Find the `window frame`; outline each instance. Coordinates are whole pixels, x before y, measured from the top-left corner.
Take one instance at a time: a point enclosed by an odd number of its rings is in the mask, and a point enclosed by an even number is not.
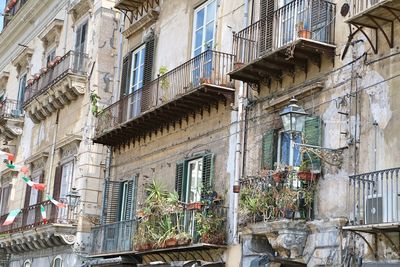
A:
[[[277,156],[276,161],[278,169],[281,165],[285,165],[285,163],[283,163],[281,158],[282,154],[282,135],[286,132],[282,129],[279,129],[278,133],[277,152]],[[295,158],[294,160],[295,152],[295,148],[296,146],[293,144],[297,143],[291,138],[290,137],[289,150],[289,161],[287,165],[289,166],[298,167],[300,166],[302,162],[302,158],[300,157],[298,164],[299,165],[295,165]],[[297,149],[298,150],[299,156],[301,156],[300,149],[297,145]],[[300,135],[300,142],[302,143],[301,137]]]
[[[63,260],[61,256],[59,255],[57,256],[53,259],[52,266],[52,267],[56,267],[56,265],[55,265],[57,260],[60,260],[60,267],[61,267],[65,266],[63,264]]]
[[[201,201],[201,194],[203,179],[202,180],[203,172],[203,157],[197,157],[190,159],[186,160],[184,164],[186,164],[187,172],[184,178],[186,180],[182,182],[184,183],[186,188],[185,189],[185,199],[184,201],[188,203],[192,203]],[[199,171],[199,166],[201,166],[200,171],[201,172],[197,174],[197,182],[195,196],[194,200],[190,200],[190,196],[192,191],[192,181],[193,177],[191,175],[190,168],[190,164],[192,163],[196,163],[196,168],[198,173]],[[201,185],[200,187],[199,189],[199,185]]]
[[[25,260],[22,266],[25,267],[32,267],[32,261],[28,259],[29,260]]]
[[[74,52],[77,53],[86,53],[86,52],[88,45],[87,46],[88,38],[89,21],[88,19],[84,19],[86,20],[82,20],[78,25],[77,23],[76,29],[74,32],[75,39],[74,42]],[[84,43],[84,47],[82,48],[81,46],[82,42],[82,36],[85,36]],[[85,25],[86,25],[86,30],[84,35],[82,35],[82,30]],[[78,37],[78,33],[80,30],[79,41],[79,46],[77,45]],[[79,52],[78,50],[79,47]]]
[[[144,76],[146,51],[146,44],[144,43],[139,46],[130,52],[131,59],[131,63],[129,77],[129,89],[128,94],[130,94],[138,90],[143,87],[144,81]],[[138,82],[135,82],[133,76],[134,78],[134,72],[139,69],[139,76],[142,76],[141,77]],[[139,63],[138,67],[135,67],[136,60],[135,56],[138,54],[139,56]],[[136,80],[136,75],[135,78]],[[137,86],[136,88],[134,87]]]
[[[215,2],[215,10],[213,22],[213,36],[211,40],[210,41],[212,42],[212,46],[213,46],[215,45],[216,33],[217,26],[218,2],[217,0],[209,0],[195,8],[193,13],[192,40],[192,46],[191,53],[192,57],[194,57],[206,51],[207,50],[204,44],[206,37],[206,29],[208,24],[206,20],[207,20],[207,14],[208,9],[207,7],[214,2]],[[204,9],[204,14],[203,23],[201,27],[197,27],[197,17],[198,13],[203,9]],[[202,27],[202,40],[201,45],[200,47],[196,47],[196,32],[201,29]],[[200,52],[196,55],[195,51],[199,49],[200,48],[201,48]]]
[[[27,72],[24,72],[20,74],[18,80],[18,86],[17,105],[17,109],[22,111],[22,106],[25,101],[25,96],[27,84],[27,76],[28,76]],[[24,80],[24,84],[23,85],[22,80]]]

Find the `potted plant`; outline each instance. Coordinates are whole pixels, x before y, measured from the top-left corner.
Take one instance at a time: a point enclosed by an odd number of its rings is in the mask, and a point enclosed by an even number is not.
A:
[[[27,82],[28,86],[32,86],[34,82],[34,79],[29,79]]]
[[[212,211],[206,211],[208,212],[198,213],[195,216],[196,226],[196,230],[200,237],[201,242],[209,244],[215,244],[220,245],[224,244],[225,240],[225,233],[223,229],[224,225],[224,219],[219,216]]]
[[[298,34],[298,37],[301,38],[311,39],[312,32],[308,29],[308,24],[302,21],[301,21],[297,23],[296,26]]]
[[[190,210],[201,210],[202,208],[202,203],[200,202],[191,202],[193,203],[188,203],[187,205],[187,209]]]
[[[286,176],[287,172],[287,166],[283,165],[285,164],[280,164],[278,167],[277,163],[275,163],[275,167],[276,169],[272,174],[273,180],[274,180],[276,184],[278,184],[282,182]]]
[[[192,236],[189,234],[185,232],[181,232],[176,235],[177,243],[177,245],[180,246],[188,245],[190,244],[192,240]]]
[[[306,181],[313,181],[317,178],[317,174],[311,172],[309,165],[310,165],[310,161],[308,160],[304,160],[301,164],[297,173],[297,176],[299,180]]]

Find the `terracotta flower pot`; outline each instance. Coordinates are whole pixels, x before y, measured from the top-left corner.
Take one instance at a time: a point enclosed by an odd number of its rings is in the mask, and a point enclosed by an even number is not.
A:
[[[311,31],[303,29],[301,30],[299,30],[298,33],[298,37],[302,38],[311,39],[312,34]]]
[[[244,64],[243,62],[235,62],[234,65],[234,69],[236,70],[241,68],[245,65]]]
[[[141,244],[135,244],[134,246],[134,250],[137,251],[143,251],[143,245]]]
[[[186,238],[182,238],[178,240],[177,243],[179,246],[189,245],[191,243],[191,239]]]
[[[35,74],[34,75],[34,80],[39,80],[41,75],[39,74],[41,73],[37,73]]]
[[[233,193],[240,193],[240,185],[234,185],[233,188]]]
[[[56,56],[53,61],[54,61],[55,65],[56,65],[61,61],[62,57],[60,56]]]
[[[274,178],[275,183],[280,183],[282,181],[283,175],[281,172],[276,172],[272,174],[273,180]]]
[[[170,238],[166,240],[165,243],[166,247],[173,247],[177,246],[178,242],[176,238]]]
[[[41,68],[40,71],[40,73],[43,74],[47,72],[48,70],[48,69],[44,67],[45,68]]]
[[[190,203],[187,205],[187,209],[192,210],[201,210],[202,206],[201,202],[192,202],[194,203]]]
[[[34,79],[29,79],[27,82],[28,86],[32,86],[34,82]]]
[[[297,178],[298,176],[299,180],[308,181],[313,181],[317,179],[317,174],[315,174],[309,171],[299,171],[297,174]]]

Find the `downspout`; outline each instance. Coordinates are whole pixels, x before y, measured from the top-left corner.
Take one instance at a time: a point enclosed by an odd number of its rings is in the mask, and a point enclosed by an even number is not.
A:
[[[47,194],[50,195],[50,184],[53,168],[54,159],[56,143],[58,133],[58,129],[59,117],[60,110],[57,110],[56,117],[55,126],[52,144],[51,148],[50,161],[49,160],[50,164],[48,175],[47,184],[46,182],[47,188]]]
[[[120,12],[119,25],[119,40],[118,49],[117,56],[118,54],[117,62],[117,66],[115,66],[116,71],[115,72],[116,81],[114,84],[113,98],[112,101],[113,102],[120,98],[119,93],[120,95],[120,89],[119,91],[120,86],[121,72],[121,68],[123,57],[122,53],[123,49],[123,41],[124,37],[121,32],[124,29],[125,25],[125,17],[126,16],[121,13]]]
[[[242,141],[243,135],[242,122],[244,118],[244,100],[245,96],[244,87],[244,83],[240,82],[238,97],[238,103],[237,126],[236,131],[237,135],[235,149],[235,166],[234,181],[234,185],[239,185],[240,175],[241,177],[242,157]],[[238,233],[238,217],[239,197],[239,193],[234,193],[233,210],[233,244],[239,244]],[[249,0],[244,0],[244,16],[243,25],[246,29],[248,22],[248,9],[249,5],[248,4]],[[233,191],[233,185],[231,189]]]

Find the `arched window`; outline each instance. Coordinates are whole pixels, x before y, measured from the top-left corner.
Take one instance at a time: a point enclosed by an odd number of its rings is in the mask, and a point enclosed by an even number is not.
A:
[[[58,256],[53,260],[53,264],[52,267],[63,267],[63,262],[61,257],[59,256]]]
[[[32,265],[31,261],[30,260],[26,260],[23,264],[23,267],[31,267]]]

